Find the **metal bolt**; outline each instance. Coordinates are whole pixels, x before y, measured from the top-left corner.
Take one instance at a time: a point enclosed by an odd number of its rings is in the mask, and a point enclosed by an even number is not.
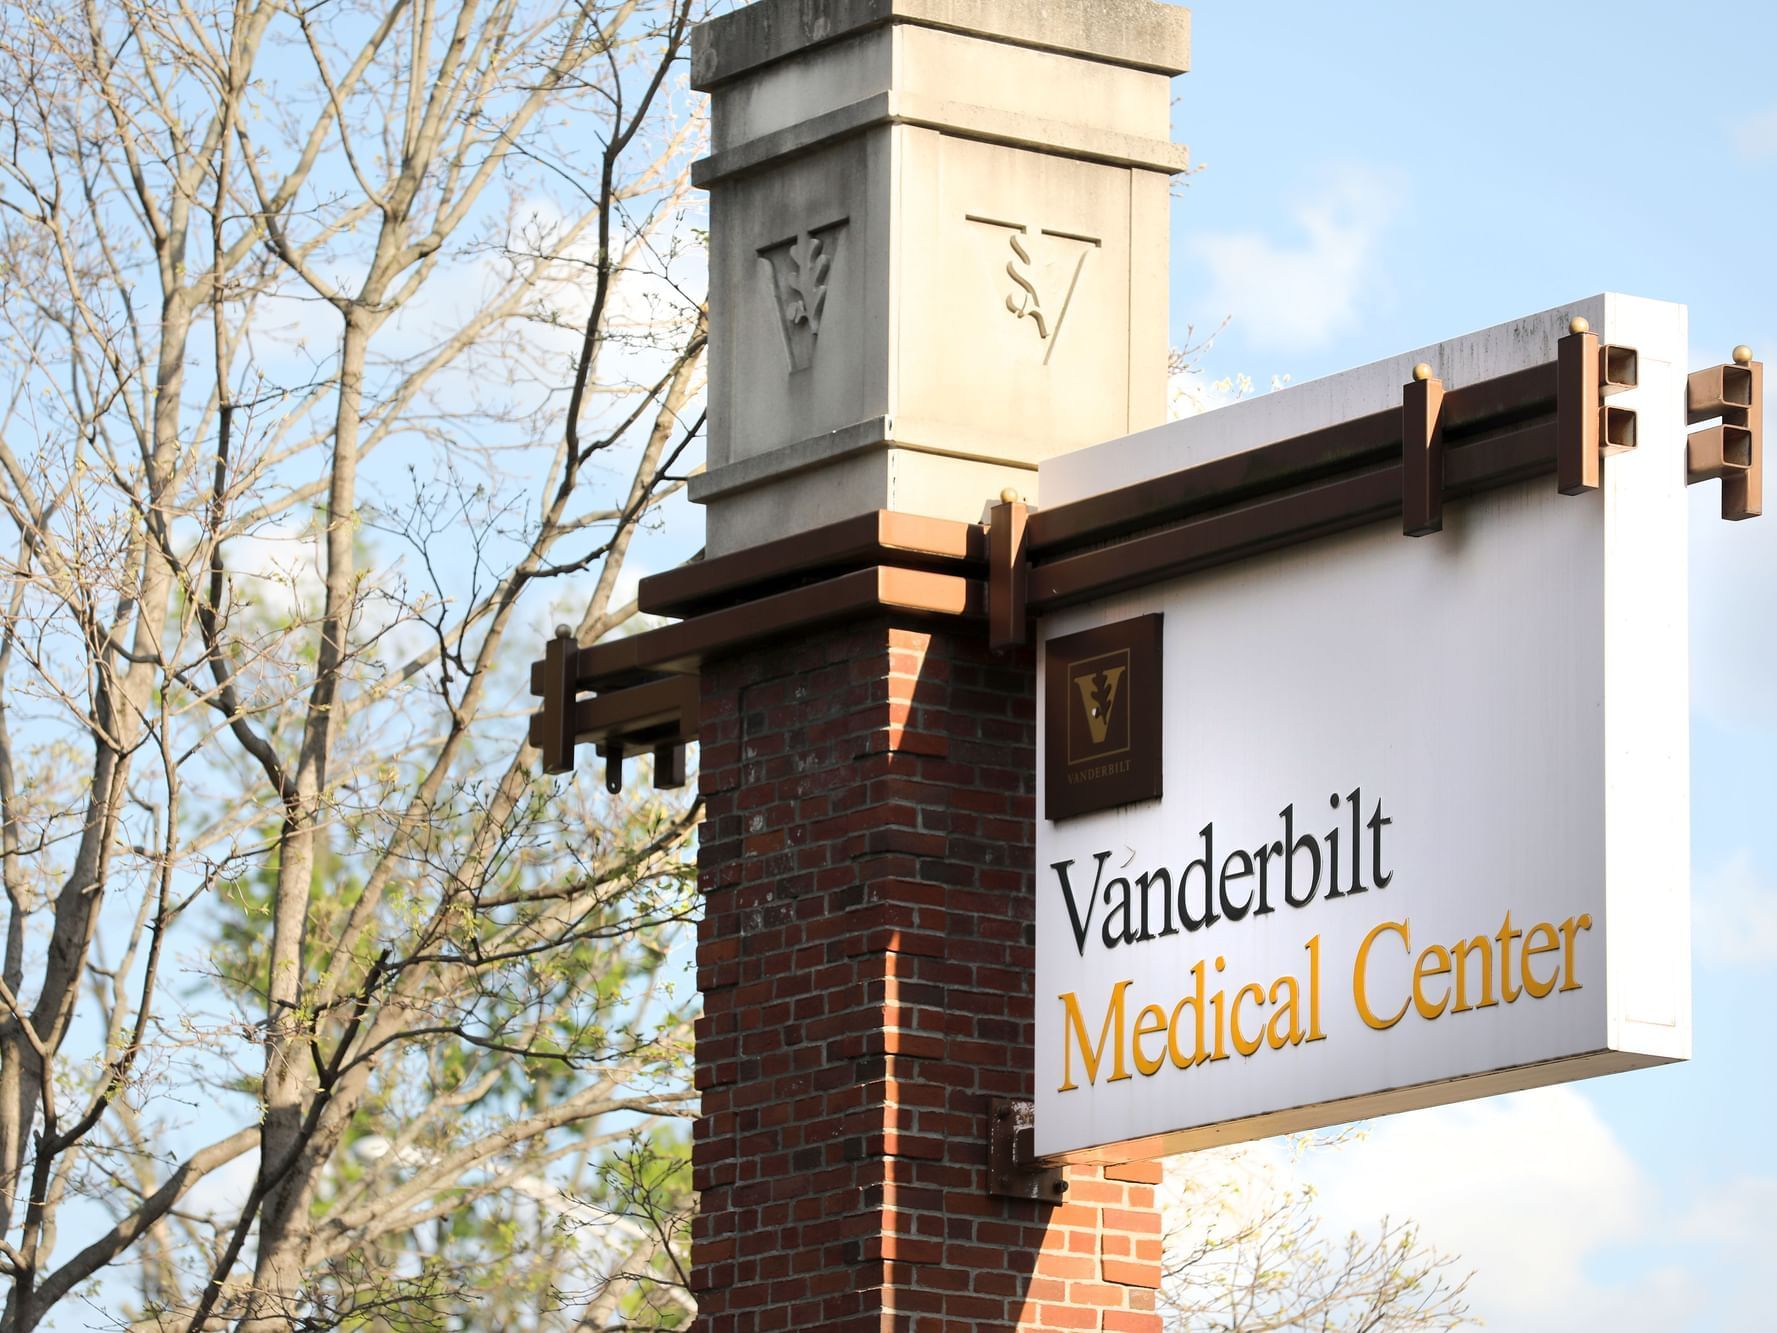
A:
[[[1056,1195],[1064,1194],[1068,1191],[1069,1185],[1067,1181],[1064,1180],[1055,1182],[1051,1189]]]

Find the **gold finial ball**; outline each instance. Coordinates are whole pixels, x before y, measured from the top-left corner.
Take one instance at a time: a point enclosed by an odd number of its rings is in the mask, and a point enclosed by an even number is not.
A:
[[[1754,358],[1753,350],[1749,345],[1742,344],[1733,348],[1732,358],[1735,363],[1742,366],[1750,365]]]
[[[1433,368],[1429,363],[1421,362],[1413,366],[1412,375],[1414,380],[1420,382],[1430,381],[1433,374]]]
[[[1573,334],[1583,334],[1590,331],[1589,320],[1582,316],[1574,316],[1569,322],[1569,331]]]
[[[1000,492],[1000,502],[1007,504],[1017,503],[1019,499],[1019,493],[1015,488],[1007,487]]]

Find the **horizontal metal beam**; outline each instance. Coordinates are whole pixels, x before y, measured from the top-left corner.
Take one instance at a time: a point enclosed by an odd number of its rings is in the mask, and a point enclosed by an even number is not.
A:
[[[678,676],[576,699],[572,713],[572,733],[575,744],[593,743],[604,747],[614,739],[637,743],[696,740],[700,713],[700,679],[695,676]],[[545,719],[546,710],[531,717],[530,738],[533,745],[546,748]]]
[[[1690,434],[1688,449],[1688,479],[1691,483],[1719,478],[1721,483],[1721,514],[1724,520],[1737,521],[1759,516],[1763,508],[1763,363],[1754,359],[1750,348],[1736,348],[1733,363],[1713,366],[1689,375],[1687,383],[1687,421],[1692,424],[1719,417],[1719,424]]]
[[[1396,461],[1218,511],[1110,546],[1038,563],[1030,573],[1031,609],[1042,612],[1310,540],[1402,514],[1403,467]],[[1445,452],[1442,497],[1447,501],[1555,470],[1555,426],[1545,419]],[[1399,412],[1389,414],[1399,435]]]
[[[751,600],[794,584],[879,565],[957,572],[956,565],[984,565],[987,558],[985,530],[978,524],[879,510],[720,557],[704,559],[642,579],[638,589],[638,608],[648,614],[687,618],[743,600]]]
[[[809,628],[882,613],[927,617],[982,619],[986,612],[986,589],[981,579],[878,565],[624,638],[586,647],[555,640],[548,656],[531,667],[531,693],[542,697],[542,709],[530,718],[530,741],[543,750],[546,771],[572,772],[574,745],[595,741],[608,755],[607,785],[620,784],[624,753],[696,739],[698,674],[706,657],[781,638]]]
[[[1032,513],[1028,541],[1035,559],[1220,509],[1235,503],[1348,473],[1370,464],[1399,461],[1403,438],[1401,409],[1394,408],[1312,430],[1293,437],[1067,504]],[[1445,391],[1439,419],[1446,448],[1455,449],[1470,437],[1555,412],[1556,366],[1550,363]]]

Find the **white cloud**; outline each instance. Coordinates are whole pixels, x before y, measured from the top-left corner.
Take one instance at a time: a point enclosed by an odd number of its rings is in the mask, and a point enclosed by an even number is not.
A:
[[[234,579],[236,606],[254,608],[273,621],[287,621],[318,614],[324,597],[323,569],[326,557],[320,529],[314,524],[293,522],[265,523],[253,532],[228,539],[224,546],[225,559]]]
[[[1753,1176],[1731,1182],[1724,1188],[1711,1192],[1706,1202],[1695,1202],[1684,1218],[1679,1231],[1686,1239],[1712,1245],[1745,1245],[1750,1238],[1764,1236],[1770,1225],[1770,1219],[1777,1214],[1777,1177]]]
[[[1202,304],[1203,310],[1231,315],[1247,334],[1271,344],[1304,347],[1321,344],[1356,322],[1362,304],[1383,276],[1377,263],[1379,242],[1399,208],[1402,192],[1394,176],[1362,166],[1340,169],[1291,212],[1294,235],[1250,231],[1198,234],[1186,242],[1187,251],[1211,272],[1212,285]]]
[[[1768,1295],[1759,1278],[1777,1194],[1777,1176],[1750,1173],[1734,1179],[1656,1182],[1579,1087],[1558,1086],[1380,1119],[1354,1140],[1297,1154],[1284,1139],[1192,1154],[1169,1161],[1169,1231],[1176,1256],[1209,1233],[1233,1231],[1282,1195],[1312,1188],[1325,1235],[1374,1234],[1382,1217],[1418,1223],[1421,1243],[1455,1257],[1452,1276],[1473,1272],[1466,1295],[1474,1318],[1518,1333],[1607,1328],[1617,1333],[1768,1328]]]
[[[1681,1274],[1647,1274],[1629,1290],[1601,1288],[1586,1277],[1587,1259],[1604,1249],[1633,1242],[1649,1224],[1655,1201],[1650,1183],[1589,1100],[1572,1087],[1554,1087],[1379,1120],[1366,1139],[1340,1152],[1310,1158],[1305,1164],[1335,1222],[1363,1229],[1385,1214],[1419,1222],[1424,1242],[1460,1256],[1460,1268],[1475,1270],[1468,1296],[1477,1315],[1512,1329],[1595,1327],[1664,1329],[1672,1327],[1688,1284]],[[1604,1309],[1623,1304],[1620,1314],[1601,1321]]]
[[[1750,854],[1743,850],[1724,864],[1697,874],[1694,887],[1693,925],[1696,956],[1700,962],[1733,965],[1777,965],[1777,887],[1765,882],[1755,869]]]
[[[1734,134],[1736,147],[1742,156],[1755,159],[1777,156],[1777,105],[1767,110],[1748,118],[1738,124]]]

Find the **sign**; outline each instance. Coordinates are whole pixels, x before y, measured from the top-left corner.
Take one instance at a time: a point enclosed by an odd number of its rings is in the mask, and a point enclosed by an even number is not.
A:
[[[1441,534],[1404,538],[1399,516],[1046,616],[1038,853],[1036,1152],[1079,1159],[1171,1152],[1679,1059],[1689,1056],[1688,741],[1683,308],[1603,297],[1584,308],[1607,339],[1640,349],[1641,387],[1610,400],[1639,413],[1637,447],[1606,459],[1601,490],[1568,497],[1544,474],[1446,504]],[[1414,360],[1429,361],[1459,385],[1552,362],[1571,307],[1044,464],[1046,506],[1397,405]],[[1113,789],[1110,770],[1149,727],[1159,742],[1151,790]],[[1119,656],[1133,625],[1158,636],[1151,658]],[[1160,701],[1139,694],[1144,659],[1160,668]]]
[[[1048,777],[1044,810],[1048,819],[1063,819],[1162,795],[1162,761],[1161,616],[1156,613],[1050,640],[1046,645],[1046,735],[1044,759]]]

